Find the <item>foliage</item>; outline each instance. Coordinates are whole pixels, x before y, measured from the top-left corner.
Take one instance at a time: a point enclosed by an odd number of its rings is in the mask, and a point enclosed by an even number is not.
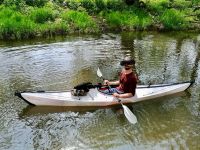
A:
[[[95,4],[97,8],[96,7],[97,11],[98,12],[99,12],[106,9],[106,3],[102,0],[95,0]]]
[[[125,2],[124,4],[122,0],[107,0],[107,9],[111,10],[115,10],[115,11],[119,10],[123,10],[123,9],[125,5]]]
[[[42,8],[37,8],[33,10],[30,14],[30,18],[36,23],[44,23],[48,21],[54,21],[55,17],[55,15],[52,9],[48,8],[44,8],[46,7]]]
[[[77,10],[80,6],[86,9],[89,14],[95,14],[101,11],[110,10],[123,10],[125,7],[126,6],[123,0],[66,0],[63,2],[65,2],[68,8],[73,10]]]
[[[54,0],[55,3],[62,5],[65,3],[65,0]]]
[[[200,1],[198,0],[192,0],[192,5],[200,5]]]
[[[39,30],[42,35],[43,36],[48,37],[46,36],[51,37],[57,35],[63,35],[69,32],[69,27],[63,22],[54,22],[56,23],[51,24],[53,23],[49,24],[49,23],[42,24],[39,28]]]
[[[12,10],[8,8],[5,8],[0,11],[0,38],[9,39],[17,39],[28,38],[33,37],[35,33],[37,28],[36,29],[36,24],[27,17],[18,12]]]
[[[125,0],[50,0],[0,0],[0,38],[10,38],[15,39],[28,38],[36,36],[52,36],[58,34],[64,34],[76,32],[91,33],[89,32],[98,33],[100,28],[103,32],[108,29],[123,30],[142,30],[151,29],[151,27],[163,29],[174,30],[187,29],[189,22],[193,22],[193,28],[197,27],[199,31],[199,25],[198,20],[200,20],[199,10],[194,7],[200,5],[199,0],[184,1],[182,0],[139,0],[144,2],[146,6],[142,8],[135,4],[132,6],[126,5]]]
[[[79,3],[74,0],[68,0],[66,1],[65,1],[68,8],[73,10],[77,10],[80,5],[80,3]]]
[[[106,19],[111,28],[120,28],[122,30],[126,29],[124,30],[131,29],[129,30],[138,29],[144,29],[152,24],[152,22],[151,17],[144,13],[139,13],[140,11],[136,12],[138,11],[133,12],[127,11],[122,11],[124,12],[115,11],[117,12],[113,12],[106,14]]]
[[[186,9],[192,5],[191,1],[190,1],[177,0],[172,2],[171,1],[170,5],[173,9],[174,8],[181,10]]]
[[[148,5],[149,9],[150,12],[155,15],[160,15],[158,14],[163,13],[164,10],[168,7],[169,1],[167,0],[161,0],[157,1],[155,0],[153,1],[149,1]]]
[[[70,26],[70,29],[73,29],[74,31],[83,32],[96,32],[97,30],[97,26],[93,19],[85,12],[80,12],[72,10],[71,10],[69,11],[68,11],[62,14],[62,19],[66,21]]]
[[[2,4],[4,4],[4,6],[9,7],[16,10],[17,12],[17,10],[21,10],[25,8],[25,1],[23,0],[4,0]]]
[[[89,14],[94,14],[96,11],[96,7],[95,3],[91,0],[81,0],[81,6],[86,9]]]
[[[173,29],[178,30],[183,29],[186,25],[186,21],[184,17],[184,14],[180,11],[173,9],[168,9],[170,10],[165,10],[165,11],[161,17],[160,18],[161,21],[166,29]]]
[[[25,0],[26,4],[30,6],[33,6],[42,7],[49,1],[47,0]],[[16,0],[16,1],[17,1],[18,0]]]

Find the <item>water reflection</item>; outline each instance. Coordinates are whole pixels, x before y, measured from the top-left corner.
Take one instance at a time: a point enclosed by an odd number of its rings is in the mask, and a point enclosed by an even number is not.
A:
[[[199,143],[200,133],[200,96],[199,92],[200,88],[200,68],[199,64],[200,54],[199,44],[200,38],[199,34],[185,33],[175,33],[135,32],[133,33],[109,34],[98,36],[78,36],[66,38],[62,37],[55,39],[41,40],[18,42],[0,43],[0,117],[0,149],[200,149]],[[132,56],[136,60],[136,64],[135,68],[138,74],[141,84],[168,83],[190,80],[194,80],[195,84],[186,92],[179,95],[156,99],[149,102],[138,103],[133,106],[133,112],[137,116],[139,123],[134,126],[130,125],[123,115],[119,115],[112,109],[108,108],[104,109],[92,108],[85,109],[81,108],[63,108],[33,107],[29,106],[23,101],[14,96],[15,90],[66,90],[82,82],[89,82],[96,83],[102,81],[96,75],[96,71],[98,67],[102,70],[104,77],[108,79],[118,79],[118,73],[121,69],[119,62],[127,54]]]

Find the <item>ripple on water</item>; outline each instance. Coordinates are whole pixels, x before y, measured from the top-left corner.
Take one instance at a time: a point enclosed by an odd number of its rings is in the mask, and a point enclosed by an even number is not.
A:
[[[145,149],[199,149],[200,122],[199,117],[199,65],[198,42],[195,41],[199,36],[194,35],[194,38],[178,34],[136,33],[124,33],[120,35],[107,34],[97,38],[89,37],[82,38],[80,37],[51,42],[38,42],[32,45],[25,43],[1,47],[0,54],[0,87],[0,115],[1,113],[0,134],[4,136],[0,138],[0,149],[24,149],[40,149]],[[189,90],[187,95],[177,95],[170,97],[158,99],[151,101],[133,105],[133,111],[138,119],[138,124],[132,126],[123,115],[118,115],[114,109],[99,109],[91,111],[86,110],[82,112],[73,110],[63,110],[60,108],[54,113],[50,108],[44,110],[47,112],[43,114],[44,108],[40,112],[34,107],[35,110],[20,114],[22,109],[28,105],[20,99],[14,97],[13,94],[15,90],[32,90],[36,89],[45,90],[61,90],[70,88],[79,83],[87,81],[94,83],[102,81],[96,75],[96,69],[99,67],[107,79],[117,79],[117,74],[121,69],[119,62],[127,53],[136,59],[136,67],[141,83],[169,83],[194,79],[196,80],[195,85]]]

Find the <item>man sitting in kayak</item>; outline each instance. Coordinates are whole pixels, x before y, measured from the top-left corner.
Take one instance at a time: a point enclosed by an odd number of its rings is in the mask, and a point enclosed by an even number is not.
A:
[[[112,94],[114,97],[119,98],[127,98],[131,97],[135,95],[135,93],[137,82],[137,78],[134,72],[133,71],[133,66],[135,63],[135,61],[128,56],[129,57],[125,57],[120,63],[121,66],[124,66],[120,74],[120,80],[118,81],[114,81],[104,80],[104,84],[109,85],[107,86],[114,85],[119,85],[115,88],[109,88],[109,89],[104,91],[103,93],[108,94]]]

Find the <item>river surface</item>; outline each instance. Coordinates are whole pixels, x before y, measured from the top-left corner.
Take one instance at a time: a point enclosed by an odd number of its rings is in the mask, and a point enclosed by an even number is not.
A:
[[[14,42],[10,41],[0,42],[0,150],[27,150],[32,149],[47,150],[96,150],[140,150],[147,149],[158,150],[162,149],[167,150],[171,149],[200,150],[200,40],[200,34],[196,33],[190,33],[174,32],[168,33],[145,32],[141,33],[128,33],[95,35],[80,36],[58,37],[51,39],[40,39]],[[138,117],[138,123],[135,125],[130,124],[124,116],[118,113],[117,108],[95,109],[40,107],[29,106],[26,102],[14,96],[14,91],[35,90],[65,90],[73,88],[77,84],[89,81],[95,84],[102,81],[96,76],[96,71],[99,66],[106,79],[116,80],[121,69],[119,62],[125,55],[131,55],[136,61],[136,70],[141,84],[149,84],[172,83],[191,80],[195,81],[192,87],[185,92],[175,95],[138,103],[133,105],[133,113]]]

